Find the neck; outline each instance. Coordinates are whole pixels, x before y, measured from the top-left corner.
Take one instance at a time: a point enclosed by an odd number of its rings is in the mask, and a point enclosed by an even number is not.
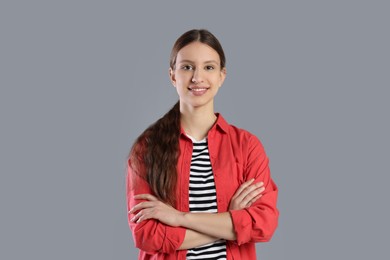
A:
[[[214,124],[217,118],[214,113],[214,108],[189,108],[180,106],[181,118],[181,125],[186,133],[192,137],[199,141],[206,137],[208,132]]]

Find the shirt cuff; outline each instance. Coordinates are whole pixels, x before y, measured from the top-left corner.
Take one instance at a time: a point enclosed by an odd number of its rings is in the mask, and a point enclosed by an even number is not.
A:
[[[251,239],[251,235],[252,219],[249,213],[244,209],[240,210],[231,210],[230,212],[232,219],[234,231],[236,235],[236,241],[238,245],[241,245],[246,243],[250,241]]]
[[[186,228],[178,227],[166,226],[164,242],[163,243],[162,250],[160,251],[167,253],[174,253],[182,244],[184,240],[186,232]]]

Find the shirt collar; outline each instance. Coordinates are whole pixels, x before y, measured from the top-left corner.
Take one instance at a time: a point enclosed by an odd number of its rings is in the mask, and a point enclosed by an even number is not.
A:
[[[229,126],[225,119],[224,119],[220,113],[215,113],[215,114],[217,117],[217,119],[215,123],[212,127],[209,132],[213,132],[217,130],[222,131],[220,132],[227,133],[228,131],[228,126]],[[180,127],[180,135],[186,135],[185,131],[184,131],[183,127]]]
[[[216,122],[212,128],[211,130],[214,130],[212,129],[216,128],[220,130],[224,133],[227,133],[228,131],[228,126],[229,126],[225,119],[223,118],[221,114],[217,113],[216,114],[217,118]]]

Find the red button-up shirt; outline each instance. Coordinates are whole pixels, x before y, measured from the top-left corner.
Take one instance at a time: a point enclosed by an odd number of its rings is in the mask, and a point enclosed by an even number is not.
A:
[[[264,195],[249,207],[241,210],[230,210],[236,236],[236,241],[227,241],[227,259],[240,259],[247,260],[256,259],[255,242],[265,242],[270,240],[277,226],[279,213],[276,206],[278,190],[270,175],[269,160],[259,139],[249,132],[228,124],[221,115],[217,114],[219,118],[208,133],[208,146],[215,182],[217,198],[218,212],[228,212],[229,204],[232,197],[241,184],[255,177],[255,183],[263,181],[265,185]],[[138,224],[130,221],[131,216],[129,213],[129,221],[136,247],[140,249],[139,259],[186,259],[186,250],[178,250],[184,239],[186,230],[182,227],[171,227],[153,219],[143,221]],[[177,165],[178,179],[176,208],[183,212],[189,212],[189,182],[190,166],[192,155],[192,142],[181,129],[180,140],[180,154]],[[141,201],[134,201],[134,195],[147,193],[152,194],[150,188],[144,179],[133,173],[129,160],[127,178],[127,196],[128,210]]]

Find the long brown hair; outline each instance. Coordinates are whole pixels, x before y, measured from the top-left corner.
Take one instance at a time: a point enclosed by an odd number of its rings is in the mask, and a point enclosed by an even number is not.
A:
[[[146,180],[155,196],[160,200],[174,206],[176,202],[175,195],[177,180],[177,164],[179,155],[180,119],[180,105],[178,101],[167,113],[144,131],[136,140],[130,152],[129,161],[134,173]],[[194,29],[186,32],[177,39],[172,49],[170,57],[170,68],[174,70],[175,68],[177,54],[182,48],[191,43],[196,41],[206,44],[212,48],[219,54],[221,69],[225,67],[225,56],[221,45],[216,37],[207,30],[203,29],[198,30]]]

